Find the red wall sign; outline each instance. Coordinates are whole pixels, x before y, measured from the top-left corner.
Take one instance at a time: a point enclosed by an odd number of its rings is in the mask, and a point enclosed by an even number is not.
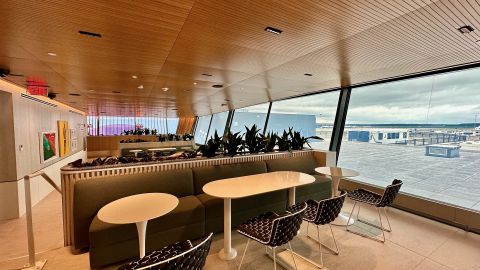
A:
[[[28,77],[27,80],[27,92],[31,95],[36,95],[47,96],[48,94],[48,86],[44,80],[42,78]]]

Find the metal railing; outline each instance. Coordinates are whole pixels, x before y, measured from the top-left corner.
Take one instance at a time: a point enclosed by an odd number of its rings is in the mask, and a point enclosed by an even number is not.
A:
[[[61,189],[44,171],[39,171],[34,173],[24,176],[25,200],[26,211],[27,233],[28,241],[29,263],[25,265],[25,269],[29,269],[41,270],[45,264],[47,260],[46,259],[36,262],[35,255],[35,249],[33,228],[32,219],[32,212],[31,193],[30,180],[36,177],[41,176],[52,186],[60,193],[62,193]]]

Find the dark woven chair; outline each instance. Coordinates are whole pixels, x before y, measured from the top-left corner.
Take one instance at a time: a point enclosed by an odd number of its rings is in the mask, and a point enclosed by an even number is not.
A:
[[[210,247],[213,233],[211,233],[206,237],[199,240],[197,244],[193,245],[191,241],[178,242],[148,254],[144,257],[120,267],[119,270],[142,270],[147,269],[156,270],[160,269],[165,270],[199,270],[203,269]]]
[[[350,225],[346,226],[347,231],[372,239],[381,242],[385,242],[385,235],[384,231],[391,232],[391,227],[386,210],[386,208],[392,204],[396,197],[403,183],[401,180],[395,179],[392,184],[387,186],[384,191],[383,195],[368,190],[362,189],[358,189],[348,193],[348,197],[354,201],[354,205],[350,214],[348,222],[350,220],[358,202],[357,221],[364,223],[376,228],[380,229],[382,233],[382,240],[375,237],[354,231],[348,229]],[[361,203],[363,203],[375,207],[377,210],[380,223],[380,226],[366,221],[359,218],[360,208]],[[388,229],[383,226],[382,218],[380,211],[381,207],[384,211],[384,214],[386,218],[388,225]]]
[[[288,245],[296,268],[297,268],[295,258],[289,242],[297,235],[301,225],[304,213],[307,207],[307,203],[301,203],[289,207],[285,213],[279,214],[268,212],[253,218],[238,226],[237,231],[248,238],[246,246],[238,269],[241,269],[242,264],[251,239],[256,241],[268,247],[271,247],[273,251],[273,255],[274,269],[276,269],[276,248],[283,245]]]
[[[321,265],[318,265],[312,261],[306,258],[307,260],[318,267],[323,268],[323,259],[322,246],[337,255],[339,254],[339,252],[335,237],[332,229],[330,223],[336,219],[340,213],[343,206],[344,201],[347,194],[345,191],[342,191],[340,195],[335,197],[318,201],[311,200],[307,201],[307,208],[303,220],[307,222],[307,236],[312,239],[315,240],[308,235],[309,227],[310,223],[314,224],[317,229],[317,233],[319,250],[321,255]],[[320,233],[319,226],[328,224],[330,229],[333,240],[335,247],[335,249],[329,247],[325,245],[320,242]]]

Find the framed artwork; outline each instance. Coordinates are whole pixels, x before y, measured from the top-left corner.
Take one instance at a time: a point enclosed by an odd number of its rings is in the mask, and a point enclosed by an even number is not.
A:
[[[44,163],[53,160],[57,158],[57,146],[56,144],[57,140],[56,136],[56,132],[52,131],[48,131],[50,132],[39,132],[40,144],[40,151],[41,163]]]
[[[57,121],[58,126],[59,142],[59,156],[62,157],[69,154],[70,152],[70,136],[69,132],[68,123],[69,122],[61,120]]]
[[[70,129],[70,148],[71,152],[76,152],[78,147],[77,146],[77,139],[76,130],[74,129]]]

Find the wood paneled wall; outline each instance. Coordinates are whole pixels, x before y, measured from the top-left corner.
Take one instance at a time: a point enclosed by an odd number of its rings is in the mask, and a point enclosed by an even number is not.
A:
[[[195,122],[196,117],[183,117],[179,119],[179,123],[178,124],[176,133],[179,134],[191,134],[193,130],[193,126]]]
[[[12,94],[7,92],[0,91],[0,106],[1,110],[0,125],[0,152],[2,156],[0,164],[0,182],[5,182],[16,181],[16,172],[15,149],[14,124],[13,121],[13,107]]]

